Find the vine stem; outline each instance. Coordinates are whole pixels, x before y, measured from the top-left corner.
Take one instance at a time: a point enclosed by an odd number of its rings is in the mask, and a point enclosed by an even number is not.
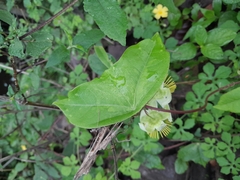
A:
[[[197,112],[202,110],[206,108],[208,101],[209,97],[216,93],[225,89],[227,89],[234,86],[238,84],[240,84],[240,81],[239,81],[232,83],[228,85],[222,87],[214,91],[213,91],[209,94],[207,96],[205,100],[205,101],[204,105],[196,109],[182,111],[178,110],[172,110],[162,109],[154,107],[147,105],[145,105],[146,108],[162,112],[167,112],[177,114],[183,114]]]
[[[37,26],[37,27],[33,29],[21,36],[18,38],[21,40],[28,36],[44,27],[44,26],[48,24],[52,21],[57,17],[63,13],[68,9],[73,6],[77,1],[78,3],[78,0],[75,0],[73,1],[69,4],[67,5],[61,10],[50,18],[41,24]]]

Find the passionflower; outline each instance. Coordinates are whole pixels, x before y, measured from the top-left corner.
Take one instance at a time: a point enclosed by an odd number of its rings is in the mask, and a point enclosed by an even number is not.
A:
[[[165,112],[161,112],[152,110],[148,109],[150,110],[145,110],[141,111],[140,116],[140,121],[139,125],[142,130],[146,132],[152,138],[154,138],[159,139],[159,135],[160,133],[161,137],[167,136],[169,134],[171,125],[172,119],[171,113]],[[167,104],[164,108],[169,109],[169,107]]]
[[[154,16],[156,19],[160,19],[161,17],[166,18],[168,15],[168,8],[160,4],[159,4],[155,7],[157,8],[154,8],[153,12],[155,15]]]
[[[160,133],[161,137],[167,136],[170,132],[171,125],[172,119],[171,113],[167,112],[163,112],[157,111],[151,109],[145,110],[145,109],[141,111],[140,116],[140,121],[139,125],[142,130],[148,133],[150,137],[154,138],[159,139],[159,135]],[[170,109],[169,106],[170,101],[171,102],[172,98],[171,93],[175,91],[176,85],[170,76],[168,76],[163,83],[156,94],[154,96],[148,103],[147,105],[154,107],[158,107],[159,105],[164,109]]]

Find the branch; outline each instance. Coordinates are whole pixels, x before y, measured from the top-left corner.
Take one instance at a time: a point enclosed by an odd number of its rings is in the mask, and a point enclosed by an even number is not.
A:
[[[216,93],[225,89],[227,89],[234,86],[238,84],[240,84],[240,81],[238,81],[222,87],[212,92],[206,97],[204,105],[196,109],[188,110],[184,111],[176,110],[172,110],[162,109],[154,107],[147,105],[145,105],[146,108],[162,112],[167,112],[177,114],[184,114],[197,112],[202,110],[206,108],[208,101],[209,97]]]
[[[73,6],[78,0],[75,0],[69,4],[56,14],[50,18],[46,21],[39,25],[35,28],[21,36],[20,37],[19,39],[21,40],[28,36],[44,27],[44,26],[48,24],[52,21],[57,17],[63,13],[69,8]]]

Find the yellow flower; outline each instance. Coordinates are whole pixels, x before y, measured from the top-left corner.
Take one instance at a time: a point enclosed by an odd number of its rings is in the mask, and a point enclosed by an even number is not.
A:
[[[163,6],[160,4],[155,8],[154,8],[153,12],[155,15],[153,16],[157,19],[160,19],[161,17],[166,18],[168,15],[168,8]]]
[[[21,145],[21,148],[23,151],[27,149],[25,145]]]

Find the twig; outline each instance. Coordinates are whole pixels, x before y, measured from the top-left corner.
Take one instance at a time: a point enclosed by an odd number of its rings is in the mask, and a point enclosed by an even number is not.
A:
[[[83,175],[88,173],[91,167],[95,161],[97,155],[96,155],[98,151],[106,149],[106,148],[109,143],[116,135],[122,124],[116,123],[113,127],[108,134],[107,132],[109,128],[110,127],[104,127],[100,128],[100,130],[91,148],[86,156],[83,161],[77,173],[75,174],[74,179],[75,180],[76,180],[82,176]],[[107,133],[107,136],[106,134]]]
[[[40,78],[41,80],[47,82],[56,86],[56,87],[63,88],[63,86],[51,80],[46,79],[44,78]],[[29,75],[29,73],[25,71],[19,69],[15,69],[18,75],[19,74],[21,73],[22,74]],[[1,67],[8,70],[14,71],[12,67],[7,66],[0,63],[0,67]]]
[[[43,109],[55,110],[59,110],[60,109],[56,106],[43,104],[39,103],[35,103],[28,101],[27,100],[27,99],[22,100],[14,99],[18,104],[23,105],[28,105],[33,107],[37,107]],[[10,97],[9,99],[9,97],[0,95],[0,101],[4,101],[8,102],[6,101],[10,102],[12,101]]]
[[[114,165],[114,172],[115,180],[118,180],[118,172],[117,159],[115,145],[112,139],[111,143],[113,155]]]
[[[63,13],[69,8],[75,4],[78,0],[75,0],[69,4],[56,14],[50,18],[46,21],[39,25],[35,28],[21,36],[20,37],[19,39],[21,40],[28,36],[44,27],[44,26],[48,24],[52,21],[57,17]]]

